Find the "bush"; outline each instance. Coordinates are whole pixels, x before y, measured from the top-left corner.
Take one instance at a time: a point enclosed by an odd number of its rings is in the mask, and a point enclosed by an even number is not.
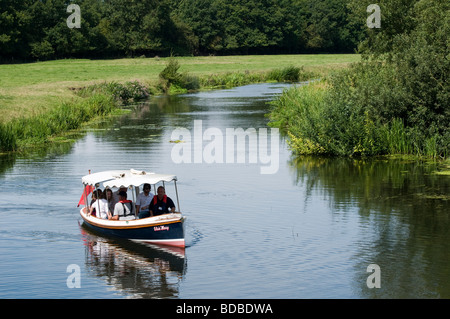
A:
[[[167,93],[172,85],[180,85],[182,76],[178,71],[180,67],[180,66],[177,60],[173,58],[170,58],[168,63],[164,69],[159,73],[160,82],[160,86],[163,92]]]
[[[295,154],[322,154],[342,156],[362,155],[366,156],[388,154],[411,154],[435,158],[448,156],[449,138],[442,134],[433,121],[428,128],[408,125],[410,96],[395,76],[395,71],[380,64],[360,64],[332,76],[326,81],[314,82],[308,85],[288,89],[272,103],[269,124],[280,128],[289,138],[288,143]]]
[[[164,93],[168,93],[173,86],[176,92],[182,91],[189,91],[198,90],[200,87],[200,79],[196,76],[191,75],[187,73],[178,73],[180,66],[177,60],[173,58],[170,58],[168,63],[164,69],[160,72],[159,76],[160,80],[159,87]]]
[[[298,82],[300,79],[300,75],[302,70],[304,69],[297,67],[293,66],[289,66],[284,68],[272,70],[267,76],[268,80],[270,80],[280,82]]]
[[[187,74],[189,73],[186,73],[182,74],[181,78],[178,84],[183,88],[184,88],[189,91],[192,91],[200,89],[200,81],[199,77],[193,75]]]
[[[133,81],[129,82],[125,82],[124,84],[116,82],[106,82],[92,85],[87,87],[81,88],[78,92],[79,96],[86,97],[92,96],[96,94],[106,95],[110,95],[116,100],[122,103],[128,103],[137,101],[147,99],[150,95],[149,89],[138,81]]]
[[[305,71],[303,67],[288,66],[283,68],[271,70],[266,76],[266,80],[270,81],[285,82],[296,82],[309,80],[317,76],[314,73]]]

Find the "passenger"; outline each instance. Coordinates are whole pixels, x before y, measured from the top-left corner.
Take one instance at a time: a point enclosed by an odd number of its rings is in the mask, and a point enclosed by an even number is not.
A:
[[[106,197],[106,191],[104,192],[99,193],[99,197],[95,203],[94,205],[96,210],[98,210],[97,215],[98,218],[104,219],[108,219],[108,216],[111,215],[111,214],[108,207],[108,203],[105,197]]]
[[[136,210],[138,214],[139,219],[143,218],[150,217],[149,207],[154,195],[150,192],[151,188],[150,184],[144,184],[143,188],[143,192],[138,195],[136,202]]]
[[[102,195],[102,191],[99,189],[97,189],[93,191],[90,205],[89,210],[89,215],[96,216],[96,211],[97,205],[95,204],[98,198]]]
[[[108,203],[108,209],[109,213],[113,213],[114,212],[114,208],[116,203],[114,200],[113,194],[112,190],[108,188],[104,192],[105,195],[106,193],[106,199]]]
[[[126,187],[122,187],[120,188],[115,192],[113,192],[113,195],[114,205],[119,202],[120,198],[119,200],[119,192],[124,191],[122,192],[127,192],[127,188]]]
[[[119,195],[119,201],[115,206],[114,210],[114,214],[108,219],[115,220],[134,220],[135,216],[133,212],[133,206],[131,201],[127,199],[127,193],[123,191],[120,191],[118,195]]]
[[[171,198],[167,197],[166,193],[165,195],[165,190],[163,186],[159,186],[157,190],[157,195],[154,196],[152,202],[151,200],[150,208],[150,212],[151,216],[156,216],[164,214],[169,213],[169,208],[171,212],[175,212],[175,206]]]

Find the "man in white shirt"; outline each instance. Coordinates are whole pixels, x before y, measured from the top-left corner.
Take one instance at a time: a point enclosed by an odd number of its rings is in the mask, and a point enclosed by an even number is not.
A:
[[[151,187],[150,184],[144,184],[143,188],[143,192],[138,195],[136,202],[136,210],[138,214],[139,219],[143,218],[150,217],[149,207],[154,195],[150,192]]]
[[[134,220],[135,218],[132,207],[133,207],[131,200],[127,200],[127,193],[123,191],[120,191],[118,195],[119,195],[119,201],[115,206],[114,211],[114,215],[110,218],[108,219],[117,220]]]

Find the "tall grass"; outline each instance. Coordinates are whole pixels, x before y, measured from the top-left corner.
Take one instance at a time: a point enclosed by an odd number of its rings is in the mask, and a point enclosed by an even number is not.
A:
[[[286,67],[272,70],[266,74],[266,79],[271,81],[282,82],[296,82],[309,80],[317,76],[313,72],[309,72],[305,71],[303,67],[299,67],[291,65]]]
[[[0,121],[0,152],[3,151],[11,151],[16,149],[17,147],[17,139],[15,134],[14,133],[13,128],[13,124],[9,122],[10,123],[1,123]]]
[[[110,82],[104,82],[80,88],[75,90],[77,94],[83,97],[91,96],[95,94],[103,94],[110,95],[116,100],[122,103],[129,103],[129,102],[142,100],[148,98],[150,95],[149,88],[143,84],[138,81],[130,81],[123,83],[114,81]]]
[[[165,68],[159,73],[159,81],[157,89],[165,93],[183,93],[187,91],[194,91],[203,88],[227,88],[246,85],[251,83],[272,82],[297,82],[311,79],[317,75],[312,72],[306,72],[303,67],[289,66],[268,71],[262,72],[251,72],[247,70],[243,72],[229,72],[217,74],[211,74],[204,76],[196,76],[185,72],[180,74],[179,70],[181,66],[177,60],[172,57],[169,60]]]
[[[36,116],[24,118],[17,118],[5,123],[0,123],[0,152],[15,151],[25,146],[42,143],[48,141],[48,138],[68,131],[80,128],[82,124],[91,120],[96,117],[106,115],[110,113],[121,105],[134,101],[145,99],[150,95],[147,87],[137,81],[132,81],[123,83],[114,82],[104,82],[77,89],[73,89],[81,98],[63,102],[57,107],[52,109],[48,112],[42,113]]]
[[[228,88],[245,85],[253,83],[258,83],[263,82],[265,78],[263,73],[259,73],[255,72],[254,73],[248,72],[236,72],[232,73],[228,71],[227,73],[217,74],[213,74],[206,76],[200,78],[201,87],[208,88]]]
[[[394,118],[390,124],[389,128],[386,131],[385,138],[389,154],[411,154],[413,151],[413,144],[410,139],[405,128],[402,119]]]
[[[15,119],[7,123],[0,124],[0,134],[1,138],[0,147],[0,151],[15,151],[27,145],[32,145],[42,143],[47,141],[49,137],[71,130],[80,128],[82,124],[98,116],[106,115],[119,106],[112,96],[96,94],[95,95],[77,102],[64,102],[61,106],[50,111],[30,118],[25,118]]]
[[[325,100],[324,96],[326,93],[326,82],[314,82],[308,85],[295,87],[285,90],[281,96],[271,103],[270,126],[279,127],[283,132],[289,136],[288,144],[293,151],[298,154],[323,154],[329,152],[326,141],[323,140],[325,128],[323,118],[325,108],[324,104]]]
[[[435,159],[439,157],[445,158],[450,154],[441,147],[443,138],[436,133],[425,138],[415,127],[406,127],[402,119],[394,117],[390,122],[384,122],[370,115],[369,111],[362,105],[351,108],[346,103],[337,103],[333,99],[334,95],[330,94],[330,86],[324,81],[319,81],[304,86],[294,87],[284,91],[282,95],[271,103],[271,111],[268,115],[270,119],[270,126],[277,127],[289,137],[288,144],[293,152],[298,155],[317,155],[350,156],[361,155],[365,156],[406,154]]]
[[[230,72],[218,74],[212,74],[200,78],[201,87],[212,88],[222,87],[227,88],[255,83],[272,82],[296,82],[309,80],[319,76],[315,72],[304,71],[304,67],[288,66],[281,68],[273,69],[269,71],[261,72],[252,72],[248,71],[242,72]]]

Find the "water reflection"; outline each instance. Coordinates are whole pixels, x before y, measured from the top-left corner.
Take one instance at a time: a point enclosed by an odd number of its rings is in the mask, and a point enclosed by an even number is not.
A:
[[[186,271],[186,259],[177,252],[173,252],[155,247],[151,247],[129,241],[102,237],[87,229],[83,225],[80,227],[82,234],[85,247],[85,259],[87,271],[92,275],[100,278],[120,294],[132,298],[177,298],[179,293],[179,284],[184,278]],[[93,298],[100,298],[103,296],[93,296]]]
[[[333,220],[337,223],[345,223],[348,213],[356,209],[358,216],[357,226],[359,235],[354,242],[355,253],[353,254],[354,288],[356,294],[364,298],[450,298],[450,287],[448,283],[450,276],[450,243],[447,238],[450,227],[450,217],[448,213],[448,203],[450,191],[450,178],[431,173],[437,168],[436,163],[426,164],[417,161],[370,159],[339,159],[302,157],[291,161],[291,167],[295,174],[296,182],[306,185],[306,205],[312,193],[319,192],[328,199]],[[367,289],[366,279],[370,274],[365,270],[370,263],[378,264],[381,269],[381,289]]]

